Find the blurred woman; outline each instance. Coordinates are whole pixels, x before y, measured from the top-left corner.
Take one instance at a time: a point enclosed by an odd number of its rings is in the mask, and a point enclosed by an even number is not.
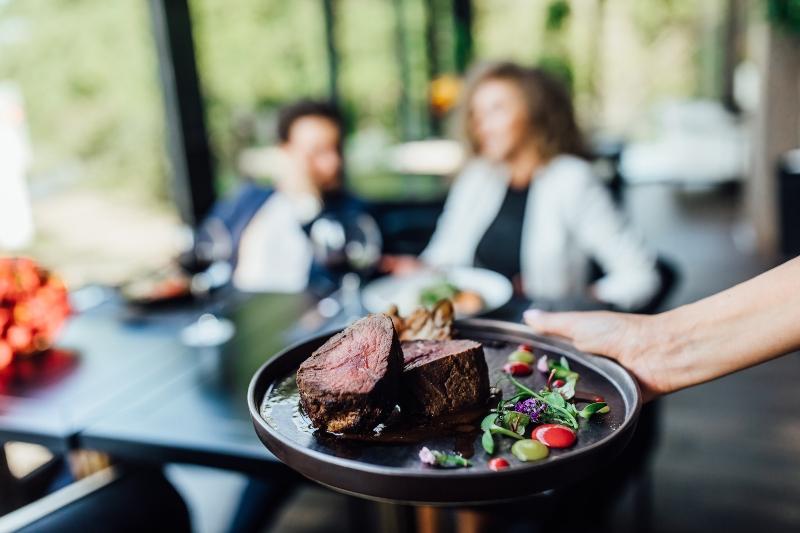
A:
[[[574,299],[588,296],[623,309],[635,309],[647,303],[658,290],[659,282],[653,255],[646,251],[642,243],[626,226],[606,190],[593,174],[585,144],[576,122],[570,97],[562,85],[541,70],[525,68],[511,63],[496,63],[480,68],[470,76],[464,102],[466,139],[472,156],[453,185],[431,241],[421,256],[422,262],[437,266],[479,266],[505,274],[529,298],[551,300]],[[595,259],[605,275],[589,287],[590,259]],[[413,265],[408,259],[389,260],[389,268],[397,273]]]

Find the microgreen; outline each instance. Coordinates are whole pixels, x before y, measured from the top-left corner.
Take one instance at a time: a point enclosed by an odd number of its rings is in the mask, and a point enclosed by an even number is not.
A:
[[[435,450],[431,450],[424,446],[419,453],[419,457],[422,462],[430,465],[445,468],[454,468],[467,467],[471,466],[471,462],[458,454],[452,454]]]
[[[559,362],[557,362],[551,359],[548,360],[548,367],[556,379],[560,379],[567,380],[571,378],[578,379],[578,373],[571,370],[568,362],[566,358],[562,356]]]
[[[564,398],[557,392],[546,392],[538,393],[527,387],[511,376],[507,378],[517,387],[519,391],[524,392],[532,397],[548,404],[549,408],[547,414],[550,419],[566,425],[574,429],[578,429],[578,424],[574,414],[578,414],[573,404],[568,404]]]
[[[480,426],[483,431],[489,430],[495,422],[500,415],[496,412],[492,412],[483,419]]]
[[[504,426],[513,431],[519,435],[524,435],[526,427],[531,421],[531,417],[522,412],[514,411],[509,411],[504,414],[503,418]]]
[[[491,434],[500,434],[519,439],[523,437],[515,431],[505,427],[506,423],[504,421],[505,416],[511,412],[505,412],[501,411],[491,413],[484,418],[481,423],[481,428],[484,432],[484,439],[487,431]]]
[[[487,454],[491,455],[494,453],[495,445],[493,437],[491,431],[487,428],[483,433],[481,441],[482,446]]]
[[[573,377],[569,377],[565,380],[565,384],[561,387],[555,389],[562,397],[568,400],[573,398],[575,395],[575,389],[577,381],[577,376]]]
[[[607,404],[604,402],[596,402],[588,405],[583,408],[578,414],[581,418],[588,419],[593,415],[597,413],[601,413],[603,409],[607,407]]]

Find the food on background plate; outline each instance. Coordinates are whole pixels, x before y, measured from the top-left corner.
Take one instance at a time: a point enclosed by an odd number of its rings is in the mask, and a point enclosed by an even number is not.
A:
[[[162,271],[150,274],[128,282],[121,286],[120,290],[123,297],[130,303],[146,305],[175,300],[188,297],[191,293],[191,277],[176,267],[171,267]]]
[[[368,316],[357,321],[343,331],[332,337],[301,364],[296,376],[302,407],[317,428],[331,432],[368,431],[386,419],[397,403],[400,378],[403,362],[400,343],[390,318],[382,314]]]
[[[404,359],[401,387],[401,405],[404,412],[422,414],[431,417],[457,412],[486,402],[489,395],[489,383],[488,370],[482,345],[472,340],[459,339],[455,340],[433,341],[429,340],[405,341],[401,343]]]
[[[470,290],[463,290],[454,284],[446,280],[443,280],[435,284],[428,286],[420,292],[419,299],[419,303],[425,307],[433,307],[441,301],[446,300],[452,301],[456,311],[461,315],[473,315],[478,313],[484,308],[485,303],[482,297],[478,292]]]

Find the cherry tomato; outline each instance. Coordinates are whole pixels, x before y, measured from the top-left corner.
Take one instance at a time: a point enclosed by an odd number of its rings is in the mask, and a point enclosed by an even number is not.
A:
[[[503,368],[504,372],[513,376],[526,376],[530,375],[533,371],[531,365],[521,362],[511,362],[505,364]]]
[[[10,346],[4,341],[0,340],[0,370],[6,367],[12,362],[13,358],[13,352]]]
[[[576,435],[573,430],[566,426],[558,424],[544,424],[535,428],[532,433],[532,437],[542,443],[551,448],[566,448],[572,446],[576,440]]]
[[[533,352],[533,348],[531,345],[525,344],[522,344],[518,345],[517,350],[520,351]]]
[[[560,379],[557,379],[552,382],[552,386],[555,388],[559,388],[563,387],[566,383],[564,380]]]
[[[498,471],[509,467],[510,466],[509,462],[505,459],[501,458],[494,458],[489,461],[488,465],[489,469],[494,471]]]
[[[6,335],[6,341],[14,351],[24,351],[28,350],[32,339],[32,334],[30,329],[26,327],[17,325],[13,325],[8,328]]]

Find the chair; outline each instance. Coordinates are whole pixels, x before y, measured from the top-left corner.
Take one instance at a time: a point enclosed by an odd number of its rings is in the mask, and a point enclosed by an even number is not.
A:
[[[672,295],[680,280],[680,275],[676,266],[670,261],[663,257],[659,256],[656,261],[656,267],[660,280],[660,287],[656,294],[647,303],[636,310],[637,313],[652,314],[665,310],[664,305],[668,298]]]
[[[104,531],[125,532],[154,531],[191,532],[191,524],[187,507],[180,496],[159,470],[141,468],[128,472],[115,467],[109,467],[69,485],[0,518],[0,533],[15,531],[22,533],[45,532],[49,531],[62,533]]]
[[[653,314],[665,310],[664,306],[667,300],[673,293],[680,281],[680,275],[679,271],[673,262],[662,256],[657,256],[655,265],[660,281],[660,285],[658,290],[654,296],[642,306],[632,310],[632,312],[646,314]],[[590,260],[589,275],[590,284],[598,280],[603,276],[603,272],[599,265],[593,260]]]

